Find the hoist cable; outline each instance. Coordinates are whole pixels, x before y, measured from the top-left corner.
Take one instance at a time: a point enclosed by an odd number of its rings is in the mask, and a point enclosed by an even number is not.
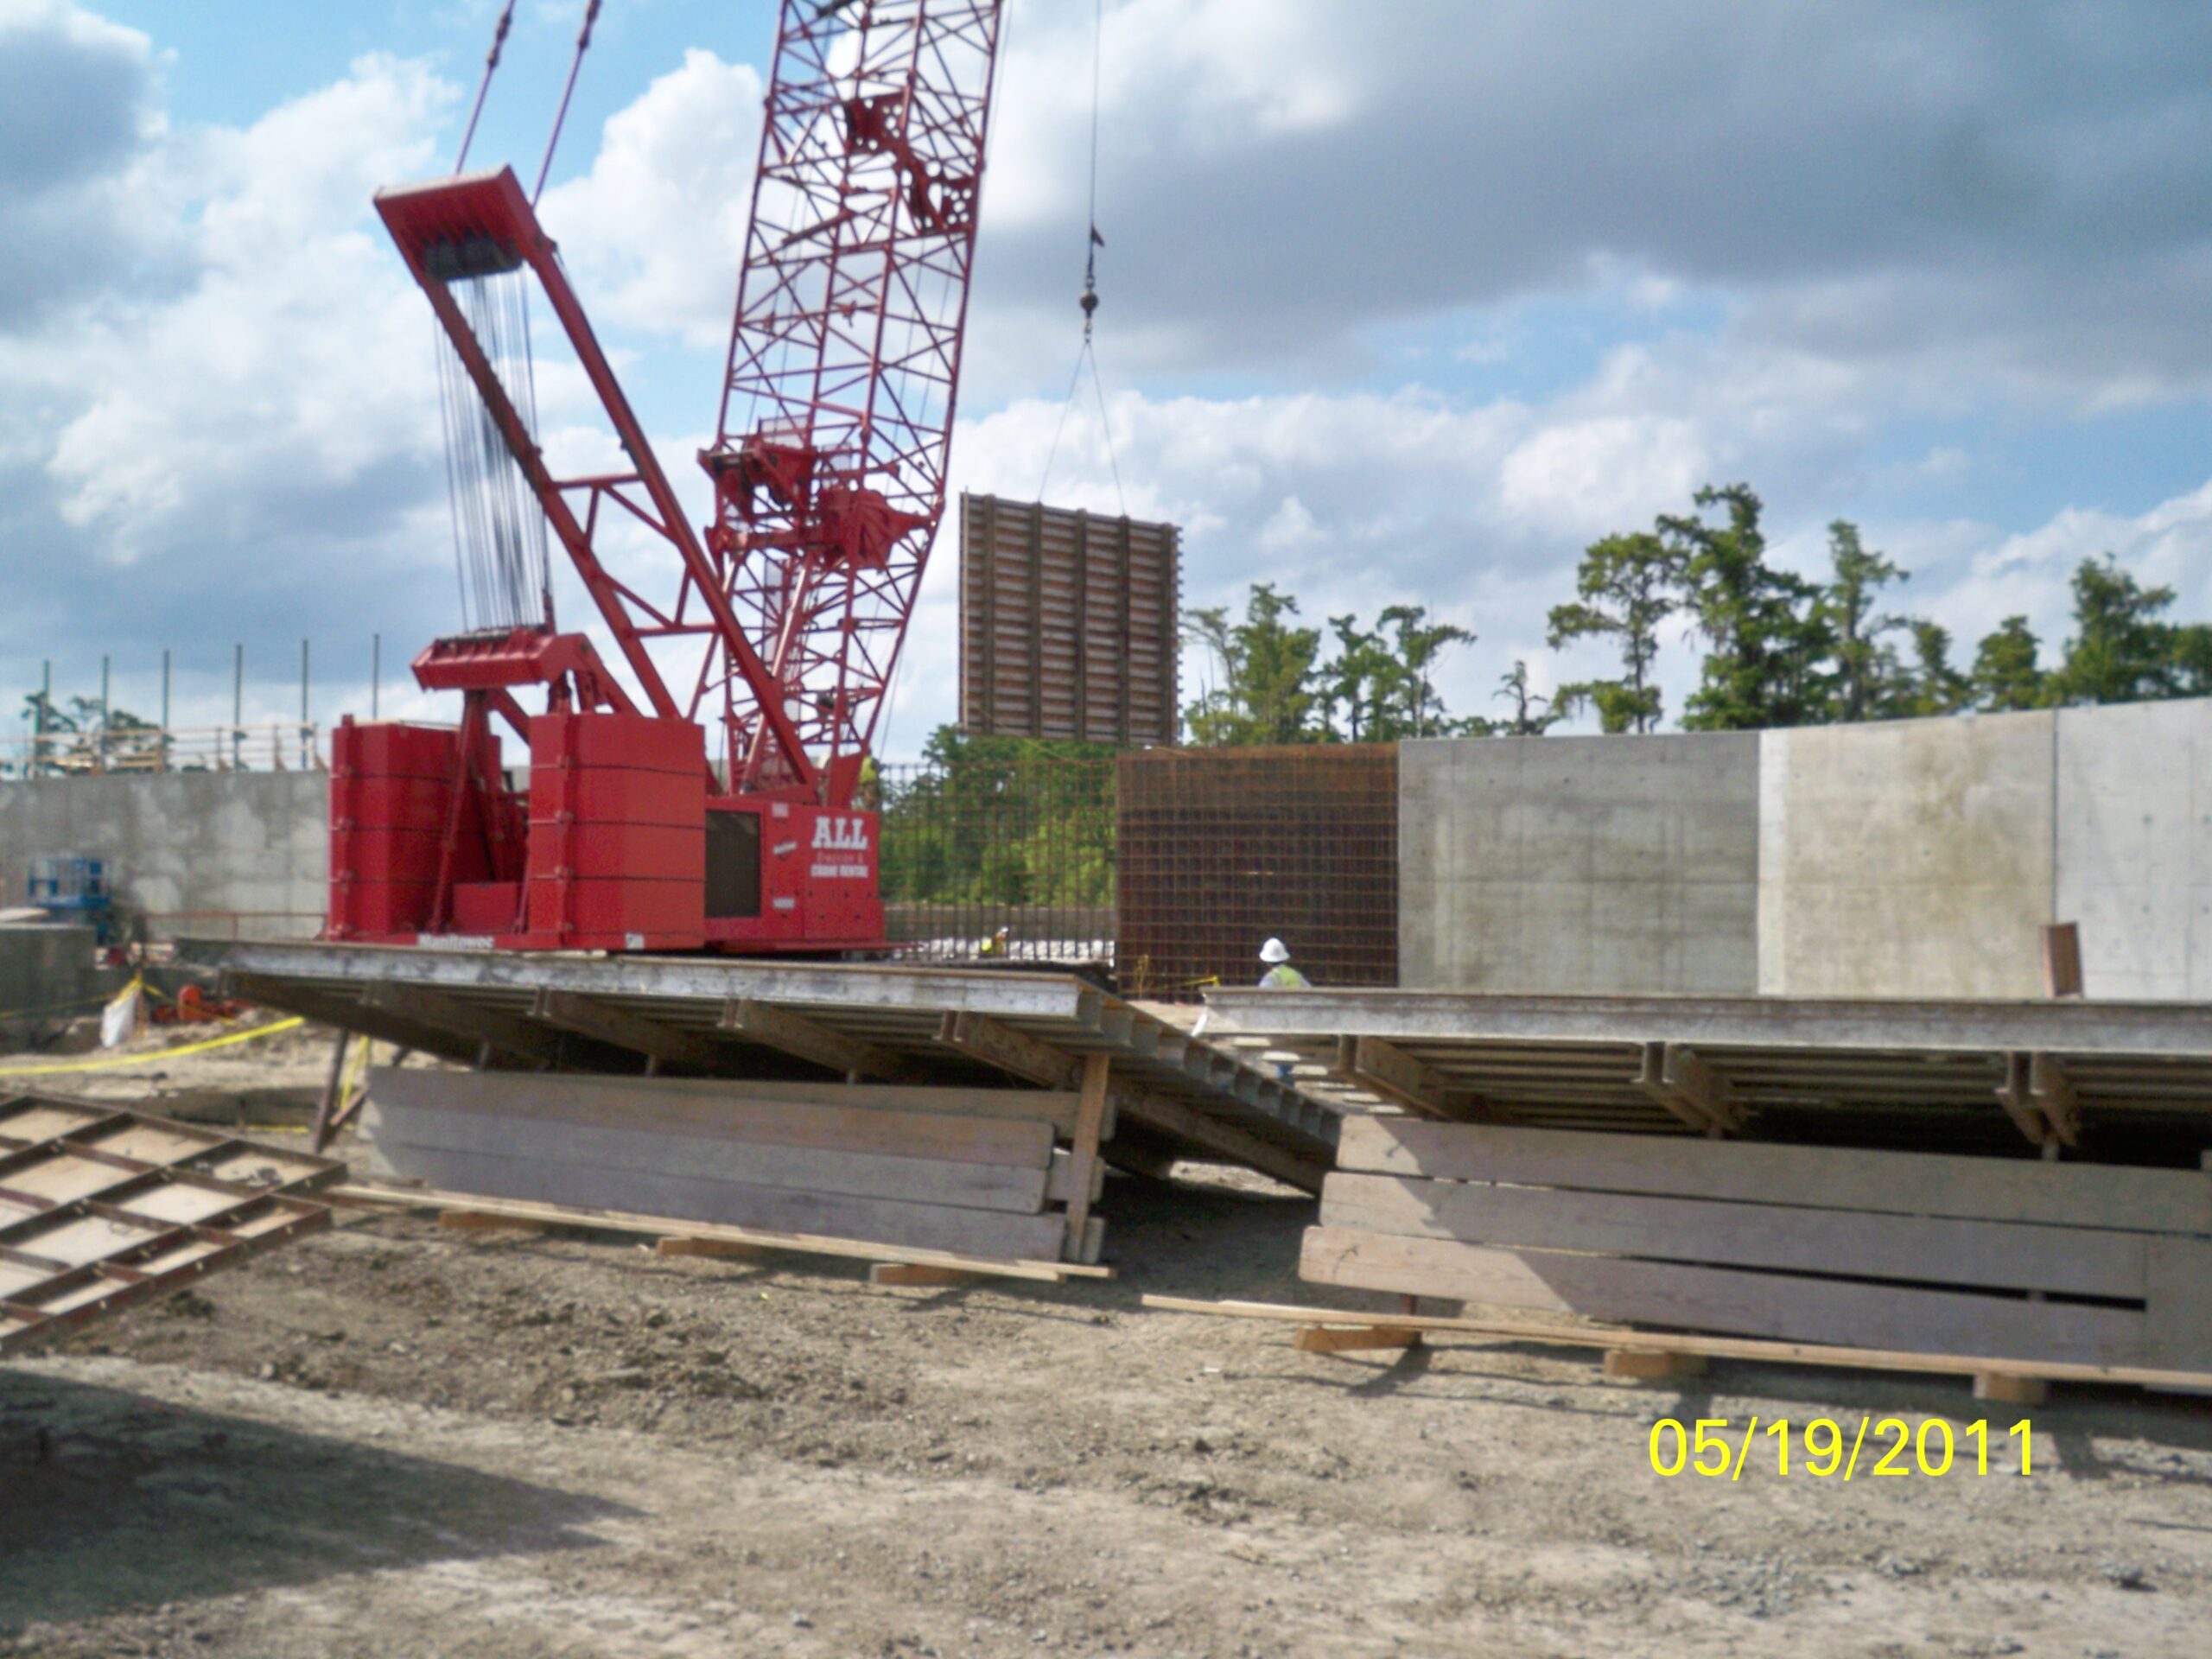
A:
[[[601,9],[601,0],[588,0],[565,86],[531,197],[534,207],[544,188],[586,52],[591,44],[593,29]]]
[[[511,29],[515,9],[515,0],[508,0],[496,27],[478,90],[459,149],[454,171],[457,175],[462,171],[486,100],[491,81],[499,64],[503,47]]]
[[[1105,398],[1094,348],[1087,340],[1084,354],[1090,363],[1106,449],[1116,491],[1117,501],[1122,517],[1128,518],[1128,506],[1122,483]]]
[[[450,503],[465,628],[473,631],[550,625],[550,544],[546,522],[492,410],[480,396],[453,344],[441,330],[439,359],[442,422],[446,441]],[[519,271],[455,281],[448,288],[480,347],[507,393],[527,434],[534,434],[537,418],[528,322],[528,291]]]
[[[1127,517],[1127,508],[1095,346],[1094,321],[1098,302],[1096,279],[1096,255],[1105,244],[1097,226],[1097,192],[1103,74],[1103,0],[1094,0],[1093,98],[1090,124],[1085,270],[1079,306],[1084,315],[1081,341],[1039,489],[1038,499],[1044,500],[1068,417],[1074,405],[1086,364],[1090,369],[1105,445],[1122,516]]]

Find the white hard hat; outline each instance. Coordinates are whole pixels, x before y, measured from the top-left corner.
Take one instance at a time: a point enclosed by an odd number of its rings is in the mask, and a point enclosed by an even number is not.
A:
[[[1289,961],[1291,953],[1279,938],[1269,938],[1263,944],[1259,952],[1259,960],[1274,965]]]

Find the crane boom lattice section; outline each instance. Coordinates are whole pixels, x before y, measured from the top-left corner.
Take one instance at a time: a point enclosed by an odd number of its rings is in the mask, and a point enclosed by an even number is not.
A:
[[[804,746],[824,771],[830,800],[847,796],[868,753],[945,501],[946,476],[1001,12],[1001,0],[857,0],[841,5],[784,0],[717,442],[701,457],[717,485],[709,552],[726,575],[728,605],[760,650]],[[743,709],[744,684],[733,680],[746,786],[777,787],[781,759],[759,709]]]

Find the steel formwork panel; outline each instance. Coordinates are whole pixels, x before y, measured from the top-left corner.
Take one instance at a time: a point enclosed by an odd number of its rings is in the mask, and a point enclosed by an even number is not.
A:
[[[997,1072],[938,1040],[945,1015],[978,1014],[1071,1057],[1103,1052],[1113,1058],[1116,1087],[1130,1090],[1124,1119],[1144,1128],[1147,1098],[1164,1102],[1325,1166],[1335,1144],[1339,1115],[1326,1102],[1281,1077],[1276,1069],[1213,1047],[1073,976],[998,969],[861,963],[797,963],[690,957],[596,956],[270,942],[187,941],[179,947],[188,959],[221,969],[242,996],[376,1035],[375,987],[397,987],[435,995],[454,1008],[454,1032],[466,1033],[472,1018],[528,1020],[542,992],[577,994],[612,1010],[725,1046],[731,1076],[790,1076],[788,1056],[725,1028],[724,1014],[734,1001],[766,1003],[848,1039],[886,1049],[927,1081],[970,1083],[998,1080]]]
[[[198,1278],[330,1224],[330,1211],[307,1196],[343,1178],[344,1165],[92,1103],[22,1096],[0,1100],[0,1356],[137,1302],[181,1288]]]
[[[1484,1122],[1688,1132],[1683,1121],[1656,1108],[1637,1083],[1653,1045],[1691,1049],[1745,1116],[1747,1131],[1776,1139],[1850,1138],[1877,1144],[2026,1146],[1999,1103],[2010,1072],[2038,1056],[2069,1088],[2082,1120],[2081,1156],[2118,1152],[2167,1160],[2212,1144],[2212,1022],[2199,1005],[2092,1001],[1497,995],[1312,990],[1210,992],[1203,1028],[1217,1042],[1293,1058],[1309,1072],[1338,1073],[1343,1040],[1376,1038],[1480,1103]],[[1381,1103],[1339,1077],[1335,1098],[1349,1109]]]
[[[1103,516],[982,495],[961,497],[961,726],[971,734],[1091,741],[1122,746],[1173,744],[1179,728],[1179,538],[1176,525]]]

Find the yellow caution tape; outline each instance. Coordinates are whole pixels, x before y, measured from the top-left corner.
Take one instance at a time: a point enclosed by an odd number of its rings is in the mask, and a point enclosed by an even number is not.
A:
[[[240,1044],[299,1027],[307,1022],[303,1018],[291,1017],[246,1031],[232,1033],[221,1037],[142,1054],[52,1063],[35,1066],[0,1068],[0,1077],[71,1073],[153,1064]]]

